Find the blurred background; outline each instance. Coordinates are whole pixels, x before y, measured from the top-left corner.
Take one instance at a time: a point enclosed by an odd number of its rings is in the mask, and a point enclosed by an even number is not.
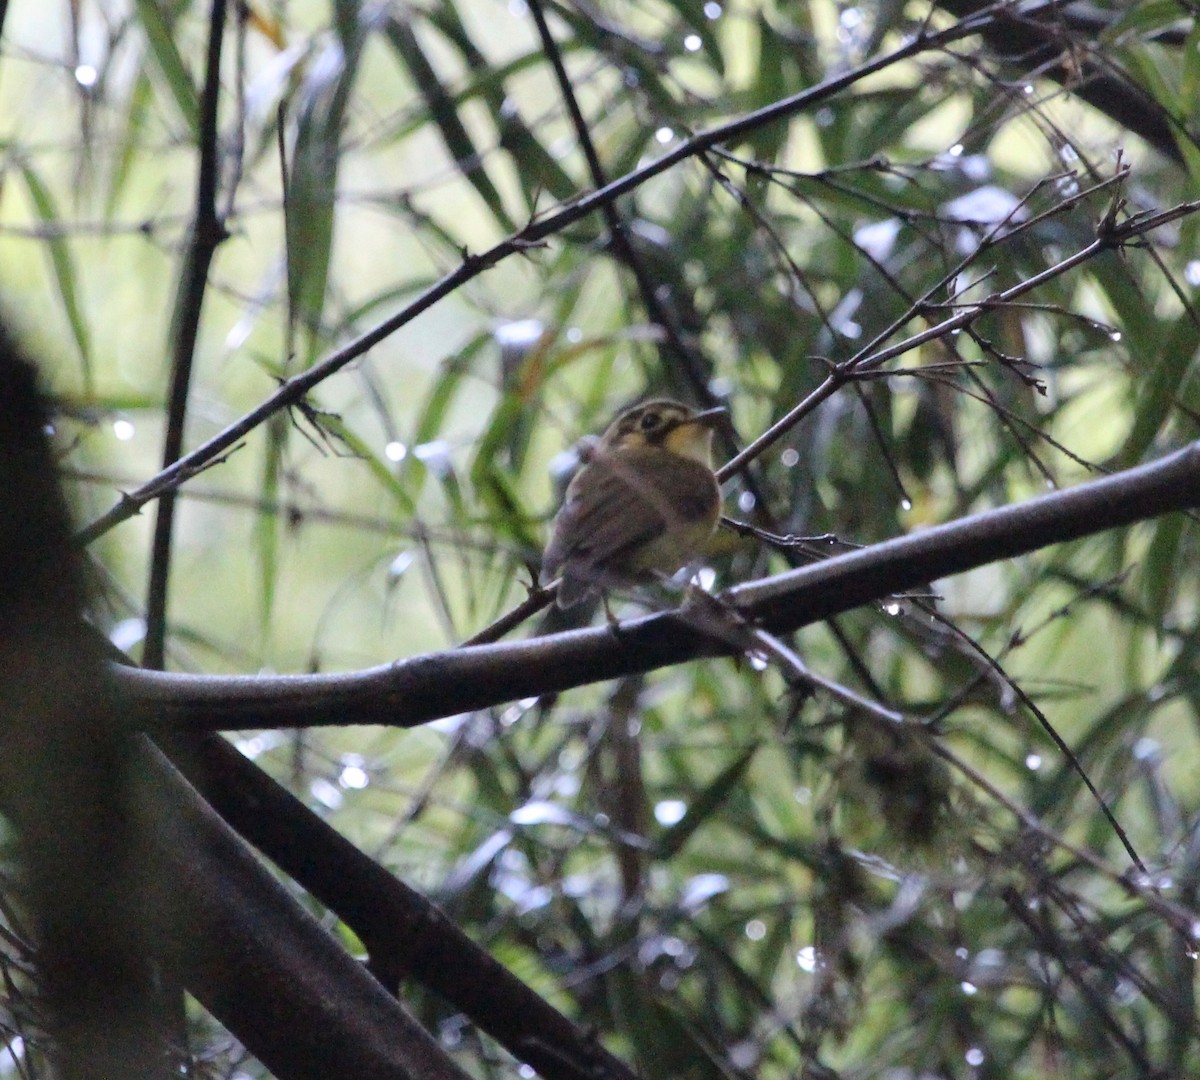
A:
[[[993,293],[1052,270],[1036,289],[894,359],[827,399],[724,489],[726,513],[769,530],[868,544],[1153,459],[1197,436],[1197,220],[1185,214],[1124,248],[1062,266],[1095,238],[1097,221],[1176,206],[1196,193],[1197,34],[1193,9],[1176,2],[1066,4],[1035,18],[1012,6],[987,32],[916,49],[981,3],[541,0],[550,48],[527,1],[255,3],[229,9],[219,76],[214,211],[226,232],[208,271],[182,428],[188,450],[526,224],[730,121],[843,75],[846,84],[675,164],[617,201],[475,276],[257,429],[179,490],[162,645],[168,669],[199,673],[344,671],[454,646],[524,599],[580,438],[650,394],[729,407],[737,437],[717,443],[723,461],[802,401],[837,364],[903,340]],[[237,746],[389,869],[439,902],[474,938],[648,1077],[1185,1076],[1199,1069],[1191,947],[1144,894],[1197,911],[1200,684],[1195,522],[1178,514],[987,567],[806,630],[790,641],[812,671],[935,728],[953,758],[831,695],[803,693],[761,664],[720,659],[438,721],[415,731],[354,727],[229,733]],[[97,0],[47,5],[15,0],[0,37],[0,287],[5,311],[44,367],[62,476],[81,527],[161,468],[169,384],[187,307],[184,270],[196,203],[209,11],[187,1]],[[94,620],[123,652],[143,656],[154,505],[89,545]],[[473,1075],[512,1076],[513,1061],[437,1000],[413,993],[418,1012]],[[703,580],[718,589],[820,556],[722,535]],[[29,981],[13,974],[6,995],[0,1075],[42,1076]],[[194,1076],[264,1076],[231,1037],[195,1008],[189,1052]],[[1075,751],[1147,866],[1133,895],[1117,880],[1131,861],[1028,705],[1031,699]],[[1065,847],[1023,829],[1011,808],[1031,811]]]

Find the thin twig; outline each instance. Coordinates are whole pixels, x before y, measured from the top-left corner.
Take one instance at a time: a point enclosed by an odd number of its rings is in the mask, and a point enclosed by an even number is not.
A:
[[[136,514],[146,503],[177,487],[198,464],[212,458],[278,413],[302,400],[315,387],[472,280],[513,255],[523,253],[684,161],[726,141],[734,141],[764,126],[792,116],[837,95],[863,79],[894,64],[980,33],[1007,4],[1003,1],[938,33],[919,35],[891,53],[730,122],[693,136],[658,158],[595,191],[529,223],[522,230],[479,254],[463,253],[462,263],[399,311],[280,385],[269,398],[132,492],[125,494],[112,508],[76,534],[76,541],[84,546]]]
[[[1104,252],[1118,248],[1136,237],[1200,209],[1200,201],[1190,201],[1161,211],[1136,215],[1125,222],[1116,223],[1111,212],[1098,226],[1094,240],[1072,254],[1028,279],[1018,282],[1006,289],[989,295],[951,317],[888,346],[866,354],[858,354],[842,364],[833,366],[826,379],[781,419],[718,470],[718,478],[724,480],[744,468],[783,437],[800,421],[861,371],[876,369],[883,364],[920,346],[968,326],[985,313],[1001,308],[1011,300],[1033,290]]]

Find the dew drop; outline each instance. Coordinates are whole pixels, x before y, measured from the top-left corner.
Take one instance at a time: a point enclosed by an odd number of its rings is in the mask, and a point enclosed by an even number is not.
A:
[[[109,639],[117,649],[126,652],[144,639],[146,628],[145,621],[140,618],[127,618],[116,623],[109,632]]]
[[[494,329],[494,337],[501,347],[522,350],[528,349],[540,342],[545,333],[546,327],[541,320],[532,318],[508,321],[500,324]]]
[[[448,474],[452,467],[450,456],[450,445],[444,440],[436,439],[429,442],[421,444],[414,448],[413,453],[417,458],[431,469],[435,474],[444,475]]]
[[[687,805],[683,800],[671,799],[658,802],[654,807],[654,815],[659,824],[670,826],[677,824],[686,815]]]
[[[310,784],[310,793],[319,803],[332,810],[338,809],[343,805],[344,799],[341,791],[331,783],[323,778],[318,778]]]

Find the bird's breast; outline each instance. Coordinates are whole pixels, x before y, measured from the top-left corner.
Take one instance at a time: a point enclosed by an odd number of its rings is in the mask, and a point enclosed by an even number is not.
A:
[[[635,452],[637,464],[631,475],[637,478],[630,484],[632,501],[653,509],[662,526],[657,535],[639,546],[630,559],[632,569],[673,572],[702,553],[716,526],[720,510],[720,490],[712,470],[695,460],[661,449],[648,449]]]

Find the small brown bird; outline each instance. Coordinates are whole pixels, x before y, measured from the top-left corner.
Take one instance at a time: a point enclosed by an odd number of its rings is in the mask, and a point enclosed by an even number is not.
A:
[[[656,399],[628,409],[615,419],[571,482],[543,558],[542,581],[561,575],[557,598],[558,607],[570,607],[598,590],[648,581],[659,575],[672,574],[701,553],[720,517],[720,492],[711,461],[712,428],[726,413],[721,407],[698,412],[672,400]]]

